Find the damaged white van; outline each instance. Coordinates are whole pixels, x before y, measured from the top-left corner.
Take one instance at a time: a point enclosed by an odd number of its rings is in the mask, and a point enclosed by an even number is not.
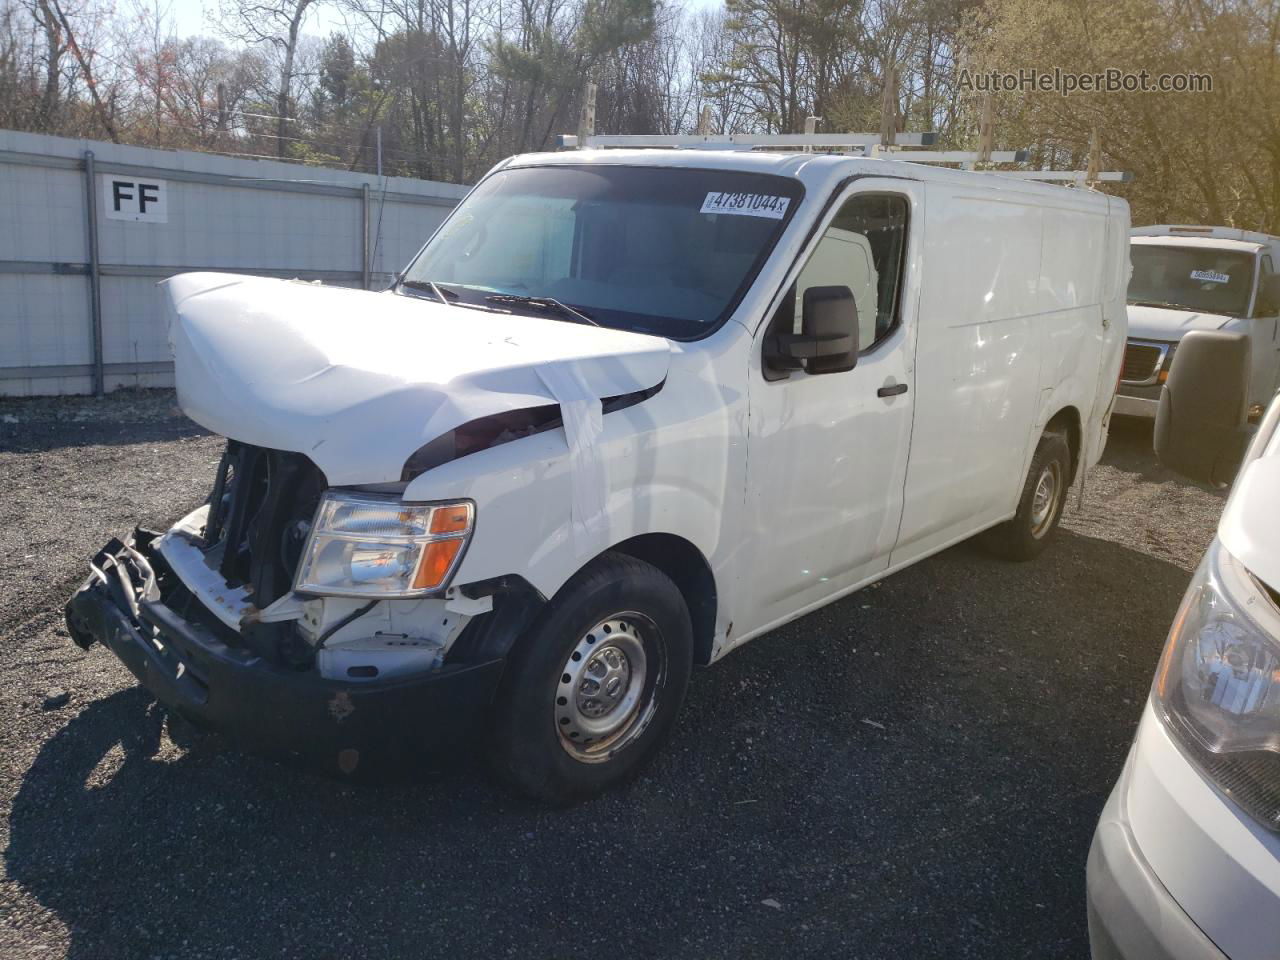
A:
[[[604,787],[634,773],[670,732],[695,664],[709,664],[750,639],[978,532],[1009,557],[1032,558],[1052,536],[1071,480],[1101,455],[1125,337],[1128,211],[1125,202],[1099,194],[883,159],[647,149],[522,156],[499,165],[462,201],[389,292],[374,293],[239,276],[189,273],[167,281],[179,403],[190,417],[229,441],[208,502],[162,534],[140,530],[103,548],[67,610],[73,640],[108,645],[168,707],[269,753],[309,756],[336,773],[367,769],[379,755],[461,742],[481,733],[496,770],[523,792],[557,801]]]

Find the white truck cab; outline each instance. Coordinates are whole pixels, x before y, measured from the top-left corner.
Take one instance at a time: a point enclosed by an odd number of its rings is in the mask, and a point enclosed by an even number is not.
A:
[[[1256,421],[1280,383],[1280,237],[1219,226],[1157,225],[1131,229],[1132,274],[1128,288],[1129,337],[1115,411],[1118,415],[1154,418],[1163,382],[1167,379],[1178,343],[1188,331],[1215,330],[1243,333],[1251,344],[1251,361],[1247,372],[1249,416]]]
[[[1125,336],[1128,206],[1103,194],[889,160],[692,150],[602,150],[514,157],[484,176],[388,291],[374,293],[253,277],[193,273],[168,280],[178,400],[191,418],[229,440],[210,501],[166,532],[140,531],[103,549],[67,613],[73,639],[104,642],[167,704],[265,751],[314,756],[328,769],[349,774],[394,747],[449,744],[483,730],[495,769],[528,794],[557,800],[609,785],[636,771],[671,729],[694,664],[709,664],[751,639],[976,533],[1010,558],[1032,558],[1052,538],[1069,484],[1101,456]]]
[[[1250,345],[1245,334],[1199,331],[1186,336],[1162,397],[1156,425],[1156,452],[1167,465],[1203,482],[1224,484],[1236,477],[1215,537],[1194,576],[1175,617],[1128,759],[1097,826],[1088,861],[1089,926],[1094,960],[1272,960],[1280,950],[1280,508],[1280,399],[1274,400],[1256,430],[1245,428]]]

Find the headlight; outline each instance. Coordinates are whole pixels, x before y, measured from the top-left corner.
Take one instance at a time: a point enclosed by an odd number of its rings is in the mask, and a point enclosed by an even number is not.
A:
[[[1152,692],[1161,717],[1195,763],[1245,810],[1272,830],[1280,830],[1280,611],[1243,565],[1215,540],[1198,569],[1171,629]]]
[[[469,501],[438,504],[406,504],[391,496],[329,492],[321,499],[296,576],[295,591],[340,596],[382,598],[425,596],[436,593],[447,585],[456,568],[474,525],[474,507]]]

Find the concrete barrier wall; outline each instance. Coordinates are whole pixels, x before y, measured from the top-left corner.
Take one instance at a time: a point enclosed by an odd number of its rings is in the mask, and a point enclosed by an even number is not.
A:
[[[0,130],[0,395],[88,393],[101,381],[102,388],[172,385],[172,367],[157,281],[188,270],[216,270],[298,278],[355,287],[382,288],[404,266],[468,189],[464,186],[190,152],[144,148]]]

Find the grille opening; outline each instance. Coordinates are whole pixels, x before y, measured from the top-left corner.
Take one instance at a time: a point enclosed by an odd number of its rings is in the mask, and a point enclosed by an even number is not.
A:
[[[216,477],[204,537],[208,550],[220,549],[219,570],[231,586],[247,586],[256,606],[263,609],[290,590],[315,510],[327,485],[323,474],[306,456],[229,441]]]
[[[1141,383],[1151,380],[1158,374],[1163,355],[1161,348],[1157,346],[1130,342],[1126,346],[1121,375],[1122,381]]]

